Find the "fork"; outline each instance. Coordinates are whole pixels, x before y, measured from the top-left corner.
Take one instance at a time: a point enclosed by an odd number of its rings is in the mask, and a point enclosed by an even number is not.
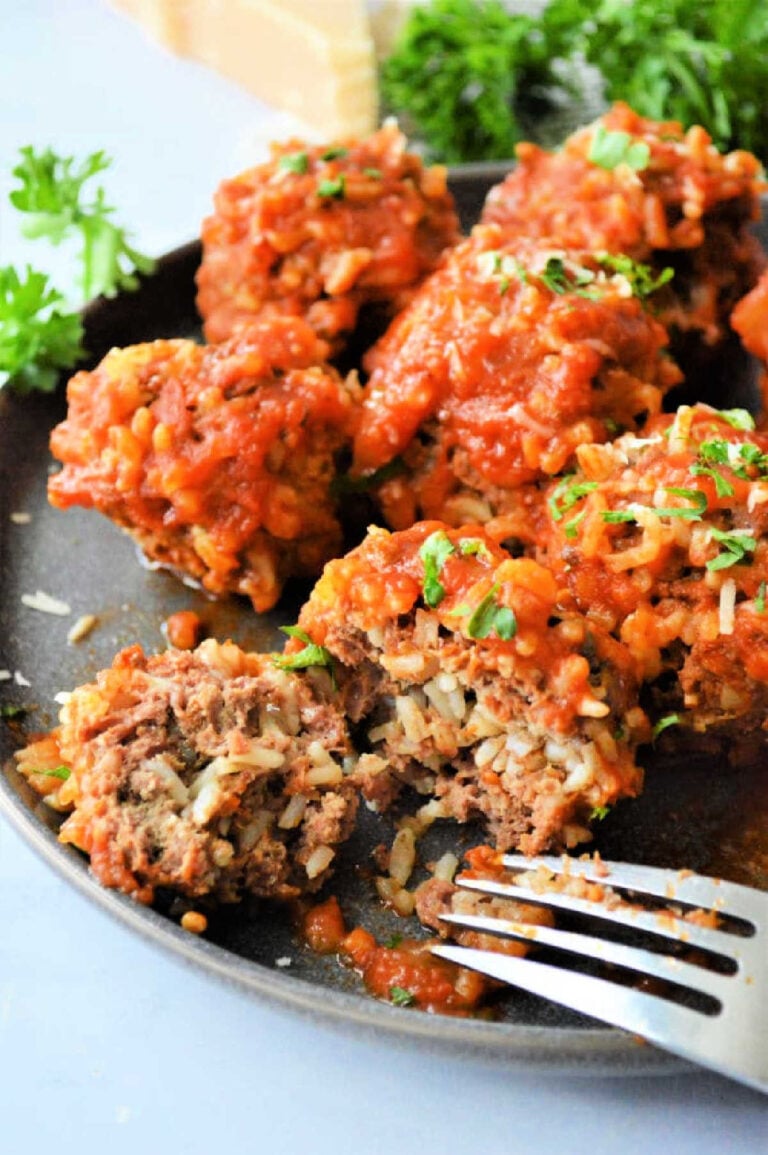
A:
[[[718,929],[687,922],[679,912],[623,906],[612,909],[599,902],[554,891],[543,893],[518,883],[457,876],[457,886],[486,895],[522,900],[617,925],[693,948],[693,957],[683,958],[593,935],[480,915],[449,912],[439,916],[446,923],[565,952],[609,964],[609,973],[603,977],[572,970],[556,963],[463,946],[440,944],[431,947],[434,954],[638,1035],[678,1055],[768,1093],[768,894],[748,887],[694,874],[634,865],[548,857],[531,859],[518,855],[502,855],[503,867],[519,873],[543,866],[557,875],[567,874],[608,885],[633,901],[641,895],[717,913]],[[664,982],[708,997],[699,1008],[673,1001],[657,992],[618,985],[612,966],[654,978],[659,989]],[[731,974],[705,968],[701,951],[727,961]]]

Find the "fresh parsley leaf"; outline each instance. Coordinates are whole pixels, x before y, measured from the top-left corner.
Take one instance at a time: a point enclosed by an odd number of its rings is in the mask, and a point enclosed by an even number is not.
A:
[[[388,949],[396,949],[403,942],[403,935],[395,932],[383,945]]]
[[[386,111],[394,113],[425,144],[428,157],[450,163],[510,157],[521,135],[520,115],[535,104],[553,107],[559,96],[573,87],[552,65],[555,56],[564,54],[565,40],[556,30],[544,41],[539,23],[528,15],[510,12],[503,0],[431,0],[411,6],[389,57],[384,60],[381,72],[381,91]]]
[[[665,492],[674,496],[678,496],[694,502],[694,507],[648,507],[659,517],[677,518],[687,520],[700,521],[707,508],[707,498],[703,491],[677,487],[666,487]]]
[[[759,584],[758,592],[754,600],[755,607],[758,613],[763,614],[765,613],[766,605],[766,581],[764,580]]]
[[[600,123],[594,132],[587,158],[593,163],[607,170],[612,170],[623,164],[636,171],[642,171],[648,167],[650,160],[650,147],[646,142],[637,140],[628,133],[621,131],[609,131]]]
[[[589,816],[589,821],[602,821],[610,812],[610,806],[602,805],[593,808]]]
[[[755,427],[755,421],[753,417],[746,409],[739,408],[725,410],[721,409],[715,411],[719,416],[735,429],[742,431],[754,431]]]
[[[601,253],[596,258],[602,267],[625,278],[632,290],[633,295],[642,300],[649,296],[671,280],[674,275],[674,269],[666,266],[656,277],[650,267],[622,254]]]
[[[653,727],[652,732],[653,741],[665,730],[670,727],[681,723],[681,718],[679,714],[675,713],[671,713],[659,719]]]
[[[326,199],[343,199],[345,194],[345,177],[343,173],[333,178],[327,179],[322,179],[318,184],[317,193],[319,197]]]
[[[369,491],[389,480],[406,472],[407,468],[402,457],[396,456],[373,472],[364,476],[356,477],[346,474],[338,476],[331,482],[330,491],[333,496],[339,496],[345,494],[364,493]]]
[[[309,158],[306,151],[298,151],[293,153],[282,155],[278,161],[278,169],[296,174],[307,174],[309,167]]]
[[[594,290],[584,288],[595,280],[595,273],[588,269],[567,264],[562,257],[550,256],[547,261],[544,270],[538,274],[539,279],[549,290],[557,295],[564,295],[570,293],[590,299],[594,299],[600,295]]]
[[[335,686],[335,675],[332,655],[328,649],[313,642],[311,638],[304,630],[297,626],[280,626],[281,631],[304,642],[304,648],[296,653],[288,655],[275,655],[272,659],[274,665],[283,670],[297,670],[316,666],[328,668]]]
[[[473,611],[467,623],[467,633],[469,637],[476,639],[487,639],[493,631],[500,640],[511,640],[517,634],[517,621],[513,610],[507,607],[499,606],[495,599],[500,587],[496,583]]]
[[[68,780],[71,775],[71,769],[63,764],[53,769],[37,769],[30,772],[37,775],[55,778],[64,781]]]
[[[467,556],[478,556],[487,560],[491,559],[492,555],[486,545],[481,539],[475,538],[467,538],[459,540],[459,550],[462,555]]]
[[[397,986],[392,986],[389,990],[390,1001],[395,1005],[401,1007],[408,1007],[413,1006],[416,1002],[416,998],[414,994],[403,987]]]
[[[601,517],[604,522],[608,524],[616,524],[636,522],[637,518],[633,512],[628,510],[605,510],[601,512]]]
[[[28,707],[11,704],[5,704],[0,707],[0,718],[7,720],[12,720],[25,715],[28,711]]]
[[[445,589],[440,580],[442,568],[449,556],[456,552],[455,547],[444,531],[438,530],[428,536],[419,549],[419,555],[424,565],[423,597],[426,604],[433,608],[437,607],[442,601],[445,595]]]
[[[578,534],[578,527],[584,519],[586,515],[587,510],[583,510],[564,525],[564,535],[569,540],[575,540]]]
[[[27,216],[22,232],[31,239],[45,238],[55,245],[72,236],[78,236],[80,241],[81,287],[84,300],[101,295],[113,296],[120,290],[132,290],[138,287],[137,273],[151,273],[155,262],[140,253],[128,241],[126,231],[110,220],[115,209],[106,203],[104,188],[98,187],[88,200],[85,188],[92,178],[109,167],[111,160],[101,151],[90,154],[78,167],[74,157],[59,156],[49,148],[38,152],[32,147],[21,148],[21,162],[13,169],[13,175],[21,184],[10,193],[10,200],[14,207]]]
[[[364,175],[371,179],[376,180],[381,180],[383,175],[381,170],[377,168],[371,167],[367,167],[362,170]]]
[[[573,474],[569,474],[563,477],[547,500],[547,504],[554,521],[560,521],[566,513],[579,501],[597,488],[598,482],[572,482]]]
[[[347,156],[349,151],[348,148],[341,146],[332,146],[325,150],[321,155],[321,159],[327,162]]]
[[[717,556],[706,563],[706,568],[711,571],[718,571],[746,561],[748,565],[751,560],[745,556],[755,551],[758,542],[749,530],[741,530],[721,531],[713,527],[710,532],[713,539],[722,545],[723,549]]]
[[[35,390],[50,392],[57,386],[60,370],[72,368],[83,356],[83,325],[80,315],[66,310],[62,295],[49,285],[47,276],[28,267],[23,280],[13,267],[0,268],[0,388],[7,385],[22,394]]]

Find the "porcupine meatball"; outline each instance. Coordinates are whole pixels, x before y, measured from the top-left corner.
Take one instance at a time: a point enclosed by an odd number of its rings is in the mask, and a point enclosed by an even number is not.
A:
[[[333,655],[341,699],[363,753],[354,776],[370,805],[383,810],[407,787],[439,802],[440,817],[484,821],[498,848],[519,847],[531,855],[547,847],[570,846],[589,836],[588,823],[594,810],[640,790],[642,775],[632,755],[637,740],[645,734],[645,715],[635,704],[634,666],[627,651],[579,614],[562,615],[557,606],[557,584],[545,569],[530,559],[513,559],[477,527],[455,529],[431,521],[394,534],[375,528],[357,550],[329,563],[299,618],[302,629]],[[303,643],[293,638],[286,649],[299,649]]]
[[[250,598],[256,610],[264,611],[276,604],[285,580],[292,575],[317,576],[326,560],[339,550],[342,536],[331,488],[337,455],[349,442],[356,405],[356,387],[322,362],[329,349],[300,318],[274,318],[217,347],[202,347],[188,340],[161,340],[110,352],[93,372],[79,372],[68,384],[68,418],[53,430],[50,448],[65,467],[49,481],[49,499],[58,509],[78,505],[97,509],[130,533],[148,558],[199,582],[214,595],[237,593]]]
[[[60,712],[60,724],[53,734],[17,754],[19,769],[59,809],[69,813],[59,835],[89,855],[91,868],[101,884],[122,890],[144,903],[152,902],[159,887],[183,896],[232,903],[248,893],[267,898],[288,899],[317,889],[329,872],[337,845],[352,831],[358,798],[345,772],[350,749],[345,721],[332,703],[327,672],[282,670],[269,655],[245,653],[233,644],[206,641],[193,653],[172,650],[147,658],[137,645],[123,651],[93,684],[78,687]]]
[[[382,467],[402,466],[377,489],[387,524],[401,530],[420,518],[436,518],[454,525],[494,521],[493,536],[534,540],[532,510],[539,498],[537,483],[565,469],[579,443],[606,440],[659,411],[664,393],[681,379],[678,369],[665,353],[666,332],[645,307],[644,296],[651,293],[655,281],[632,262],[601,261],[584,252],[565,253],[556,243],[505,243],[498,226],[478,226],[470,239],[453,251],[367,356],[371,373],[354,446],[354,469],[375,482]]]
[[[222,341],[261,315],[274,313],[300,315],[338,352],[354,329],[361,306],[372,303],[391,313],[402,307],[412,290],[437,264],[444,249],[459,241],[459,227],[443,166],[425,168],[392,122],[364,140],[320,147],[295,141],[273,146],[272,160],[222,183],[215,197],[215,211],[202,225],[203,260],[197,277],[199,308],[207,340]]]
[[[577,451],[579,470],[552,486],[546,503],[548,523],[540,526],[540,558],[571,593],[575,606],[628,647],[651,690],[658,718],[671,712],[685,733],[723,730],[745,745],[763,735],[768,699],[768,436],[755,432],[751,416],[743,410],[718,411],[699,404],[653,420],[642,437],[624,436],[607,446],[586,446]]]
[[[690,330],[697,343],[717,344],[728,332],[727,318],[735,302],[753,285],[766,259],[750,227],[760,214],[759,194],[764,188],[760,161],[742,150],[723,155],[713,146],[710,135],[699,125],[685,131],[678,122],[657,122],[642,117],[620,102],[592,124],[573,133],[556,153],[527,142],[517,146],[518,165],[488,195],[482,220],[500,225],[508,236],[558,237],[562,245],[621,253],[659,269],[672,266],[676,275],[659,297],[660,318],[671,331],[676,355],[697,356],[682,336]]]

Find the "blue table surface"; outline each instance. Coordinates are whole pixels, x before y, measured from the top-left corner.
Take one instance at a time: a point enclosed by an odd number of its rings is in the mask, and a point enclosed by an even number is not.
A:
[[[0,819],[0,1152],[83,1152],[97,1140],[113,1155],[131,1151],[207,1152],[221,1147],[325,1155],[355,1148],[370,1152],[522,1152],[546,1150],[635,1153],[657,1151],[702,1155],[768,1151],[768,1100],[709,1073],[695,1072],[656,1078],[586,1078],[516,1071],[346,1034],[261,1003],[184,967],[107,917],[38,860],[10,827]],[[17,148],[29,142],[79,154],[103,147],[116,161],[104,181],[139,247],[156,255],[194,236],[217,181],[264,155],[266,141],[289,130],[289,120],[193,62],[175,59],[151,43],[132,23],[98,0],[5,0],[0,6],[0,261],[4,264],[35,260],[37,253],[21,241],[4,203]],[[72,274],[64,252],[53,267],[61,284]]]

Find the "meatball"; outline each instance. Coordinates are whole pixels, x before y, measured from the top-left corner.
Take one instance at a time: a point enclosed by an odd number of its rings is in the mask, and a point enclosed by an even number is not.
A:
[[[547,525],[540,526],[539,559],[552,569],[559,583],[569,591],[575,606],[627,646],[640,665],[658,713],[701,733],[738,722],[737,731],[744,738],[762,733],[768,704],[768,614],[766,610],[766,581],[768,577],[768,436],[755,432],[752,418],[743,410],[718,411],[699,404],[653,420],[642,437],[624,436],[607,446],[585,446],[577,452],[579,470],[552,486],[547,501]]]
[[[743,151],[720,155],[704,128],[696,126],[686,131],[677,122],[658,122],[642,118],[620,102],[594,123],[573,133],[559,151],[551,153],[527,142],[517,147],[518,164],[502,183],[489,192],[482,220],[499,224],[509,236],[560,237],[560,244],[625,254],[659,269],[671,265],[676,274],[662,295],[662,320],[676,336],[689,330],[711,345],[721,340],[728,331],[727,318],[736,300],[752,286],[765,259],[749,226],[760,214],[761,166],[756,157]]]
[[[479,226],[428,281],[367,357],[371,375],[354,444],[354,468],[365,476],[400,457],[403,470],[382,484],[378,494],[387,523],[400,530],[422,517],[440,519],[454,525],[498,520],[501,535],[530,539],[536,483],[566,467],[579,443],[605,440],[660,410],[663,395],[681,376],[665,353],[666,333],[637,296],[654,286],[639,266],[581,252],[567,253],[551,242],[505,242],[498,226]]]
[[[232,643],[220,644],[208,639],[193,653],[172,650],[148,659],[137,645],[123,651],[93,684],[78,687],[61,710],[59,726],[53,735],[16,754],[20,771],[44,794],[55,786],[53,802],[69,813],[59,835],[89,855],[92,871],[103,885],[121,890],[148,904],[162,887],[186,897],[233,903],[247,893],[283,900],[317,889],[328,873],[337,845],[352,831],[358,798],[344,770],[350,744],[344,719],[330,702],[328,674],[299,674],[279,668],[269,656],[245,653]]]
[[[361,305],[374,302],[392,313],[401,307],[420,280],[436,267],[443,250],[459,241],[458,220],[442,167],[424,168],[419,157],[406,151],[406,141],[393,122],[366,139],[329,147],[293,141],[274,146],[272,160],[222,184],[215,197],[215,213],[202,224],[203,259],[197,278],[198,304],[208,341],[222,341],[265,313],[300,315],[339,351],[355,326]]]
[[[498,848],[519,847],[531,855],[551,846],[570,846],[589,836],[587,826],[592,812],[640,789],[642,775],[632,753],[645,731],[645,716],[635,702],[634,664],[627,650],[577,613],[565,615],[559,611],[557,585],[546,569],[529,559],[513,559],[477,527],[454,529],[429,521],[395,534],[376,528],[351,554],[329,563],[299,618],[303,631],[332,655],[345,713],[357,729],[361,755],[354,777],[371,808],[385,809],[406,787],[439,803],[440,816],[485,822]],[[302,642],[293,638],[287,648],[300,649]]]
[[[239,593],[250,598],[256,610],[265,611],[277,602],[284,581],[293,574],[317,576],[326,560],[339,550],[342,535],[331,490],[337,456],[349,442],[356,407],[354,382],[345,383],[322,359],[328,349],[299,318],[275,318],[220,346],[204,348],[188,340],[162,340],[110,352],[94,371],[77,373],[68,386],[69,415],[52,433],[51,450],[65,466],[49,483],[49,500],[60,509],[78,505],[97,509],[129,532],[150,559],[199,582],[213,594]]]

